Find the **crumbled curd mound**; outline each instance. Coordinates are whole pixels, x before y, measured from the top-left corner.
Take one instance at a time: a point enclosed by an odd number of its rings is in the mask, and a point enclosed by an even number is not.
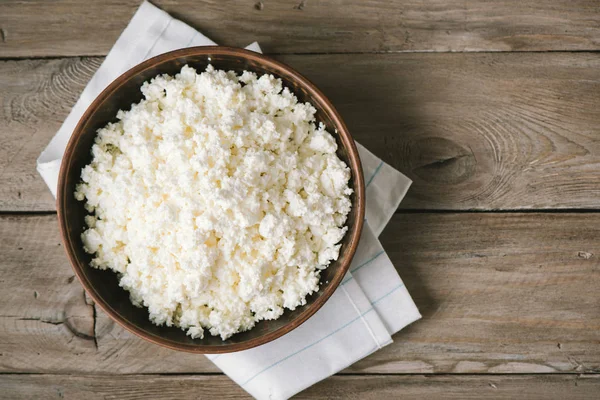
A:
[[[88,229],[81,235],[85,250],[94,255],[91,267],[112,270],[119,274],[121,286],[129,292],[132,304],[148,307],[150,320],[157,325],[179,326],[194,338],[203,336],[205,329],[225,340],[235,333],[250,329],[259,321],[279,318],[286,308],[292,310],[306,303],[306,296],[318,290],[320,271],[339,256],[340,242],[347,229],[344,225],[351,207],[350,170],[336,155],[336,141],[323,125],[315,126],[315,109],[308,103],[299,103],[293,94],[271,75],[261,76],[245,71],[241,76],[209,67],[201,74],[185,65],[176,77],[161,75],[142,85],[143,100],[117,115],[118,121],[100,129],[92,149],[93,160],[82,171],[75,195],[92,214],[86,217]]]

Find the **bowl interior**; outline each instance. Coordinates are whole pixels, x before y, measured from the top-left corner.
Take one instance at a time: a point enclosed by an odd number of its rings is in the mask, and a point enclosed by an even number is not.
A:
[[[360,164],[356,157],[349,154],[353,145],[348,134],[339,135],[338,131],[345,132],[327,99],[319,93],[299,82],[296,74],[278,63],[266,61],[246,52],[228,53],[221,48],[204,48],[175,53],[170,57],[159,56],[149,65],[143,64],[115,81],[96,101],[84,116],[75,131],[64,157],[59,186],[59,216],[67,251],[82,283],[103,309],[126,328],[147,339],[172,348],[203,353],[215,353],[239,350],[257,345],[273,339],[298,325],[314,312],[311,307],[318,307],[333,291],[342,279],[349,264],[358,240],[364,211],[358,206],[361,190],[355,190],[363,185]],[[225,341],[206,333],[204,339],[191,339],[180,328],[156,326],[149,321],[147,309],[133,306],[129,300],[129,294],[118,285],[117,275],[111,271],[101,271],[88,267],[92,257],[84,251],[80,236],[85,229],[84,216],[88,214],[84,207],[84,202],[76,201],[73,195],[82,168],[91,162],[91,149],[97,129],[114,120],[118,110],[127,110],[142,99],[140,88],[143,82],[163,73],[174,75],[186,64],[201,72],[211,63],[216,69],[231,70],[240,73],[245,70],[253,71],[259,74],[269,73],[282,79],[284,86],[289,87],[302,102],[310,101],[317,110],[317,122],[323,122],[338,142],[338,155],[353,169],[351,186],[355,189],[352,199],[353,206],[347,222],[349,230],[343,241],[339,259],[322,272],[320,291],[307,298],[307,304],[292,311],[288,310],[276,321],[261,321],[252,330],[237,334]]]

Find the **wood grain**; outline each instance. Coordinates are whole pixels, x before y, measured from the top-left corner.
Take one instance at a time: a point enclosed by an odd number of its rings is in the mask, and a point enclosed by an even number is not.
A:
[[[307,1],[239,0],[227,1],[211,0],[200,2],[193,0],[155,0],[154,4],[194,27],[220,44],[242,47],[256,40],[269,53],[395,52],[400,51],[500,51],[597,50],[600,45],[600,4],[594,0],[555,0],[542,2],[530,0],[507,0],[490,2],[485,0],[448,1],[444,0],[416,0],[397,2],[382,0],[365,1],[361,0],[341,1],[313,0]],[[0,3],[0,57],[78,56],[83,55],[106,55],[140,4],[140,0],[88,2],[84,0],[32,1],[6,0]]]
[[[600,164],[600,53],[493,53],[487,54],[412,54],[283,56],[279,58],[295,67],[322,88],[345,118],[353,136],[377,155],[413,179],[414,184],[402,204],[402,208],[461,210],[469,209],[600,208],[600,176],[597,172]],[[0,86],[4,91],[0,99],[0,211],[54,211],[54,201],[35,170],[35,160],[57,130],[83,88],[103,59],[97,58],[71,58],[67,59],[11,61],[0,62]]]
[[[363,400],[396,399],[426,399],[430,400],[445,399],[507,399],[524,398],[533,400],[566,399],[574,400],[587,399],[596,399],[600,386],[600,375],[557,375],[509,376],[505,375],[491,376],[436,376],[411,375],[407,376],[333,376],[296,395],[293,399],[359,399]],[[19,398],[52,399],[71,398],[102,399],[187,399],[208,398],[231,399],[250,399],[251,397],[226,376],[187,376],[133,375],[117,377],[105,376],[19,375],[1,375],[0,384],[3,388],[0,398],[12,399]]]
[[[443,213],[396,214],[382,236],[382,242],[423,315],[423,319],[395,335],[393,344],[358,362],[344,372],[350,373],[600,373],[600,297],[600,250],[597,238],[600,234],[600,214],[574,213]],[[58,230],[54,215],[0,216],[0,372],[133,374],[142,373],[196,373],[219,372],[204,356],[166,350],[138,339],[112,323],[101,311],[90,309],[58,243]]]
[[[424,317],[394,336],[394,343],[301,393],[297,398],[339,399],[597,399],[600,387],[600,213],[600,192],[600,3],[596,0],[499,0],[410,0],[406,1],[246,0],[151,0],[155,4],[221,44],[242,47],[254,41],[313,80],[341,111],[355,139],[415,181],[401,208],[426,212],[398,212],[380,238]],[[44,399],[251,398],[203,356],[174,352],[148,343],[119,328],[88,298],[72,272],[60,243],[56,216],[47,212],[55,210],[54,200],[34,168],[36,161],[142,0],[113,1],[55,0],[0,0],[0,360],[0,399],[29,398]],[[576,212],[438,213],[434,210],[527,210],[531,209],[568,209]]]
[[[0,210],[30,211],[54,210],[54,200],[48,189],[36,170],[36,160],[59,128],[87,83],[100,64],[101,59],[74,59],[72,60],[40,60],[0,62],[0,85],[2,92],[0,99]]]

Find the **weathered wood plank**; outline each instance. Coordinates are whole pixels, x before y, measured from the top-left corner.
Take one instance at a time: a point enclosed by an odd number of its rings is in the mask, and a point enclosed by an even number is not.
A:
[[[423,399],[506,399],[525,398],[534,400],[563,399],[596,399],[600,388],[600,375],[591,375],[477,376],[447,375],[443,376],[405,375],[401,376],[336,376],[329,378],[298,394],[295,399]],[[0,375],[0,384],[3,389],[0,397],[8,399],[22,398],[49,399],[65,398],[108,399],[195,399],[199,398],[246,399],[252,398],[232,381],[224,376],[189,376],[131,375],[115,377],[109,376],[19,375]]]
[[[189,368],[204,372],[219,372],[204,356],[184,355],[157,347],[152,348],[114,325],[103,312],[98,311],[96,321],[92,308],[86,304],[83,289],[72,270],[62,248],[55,215],[43,216],[0,216],[0,314],[0,372],[35,371],[107,372],[116,371],[124,372],[142,371],[149,366],[151,370],[160,364],[171,365],[166,370],[184,371]],[[151,360],[145,356],[137,360],[133,357],[137,354],[144,354],[150,350],[158,358]],[[122,367],[131,362],[132,369]],[[144,366],[148,362],[155,365]]]
[[[491,2],[483,0],[452,1],[438,0],[417,0],[398,2],[379,0],[370,1],[354,0],[345,2],[320,0],[301,1],[245,0],[222,1],[214,0],[199,2],[192,0],[154,0],[156,5],[199,30],[220,44],[242,47],[256,40],[270,53],[390,52],[399,51],[452,51],[597,50],[600,46],[600,4],[593,0],[557,0],[540,2],[531,0],[508,0]],[[124,1],[18,1],[6,0],[0,3],[0,57],[105,55],[127,24],[141,1],[136,0]]]
[[[42,211],[55,209],[53,198],[44,182],[36,171],[36,160],[59,128],[87,83],[100,64],[101,59],[91,59],[45,60],[0,62],[0,86],[2,90],[0,97],[0,210],[21,211]]]
[[[281,58],[307,75],[327,93],[345,118],[355,138],[385,160],[413,179],[414,183],[401,207],[421,209],[470,209],[599,208],[600,184],[600,111],[600,53],[504,53],[500,54],[419,54],[286,56]],[[87,81],[102,61],[98,58],[68,59],[0,62],[0,111],[0,211],[54,210],[54,201],[35,170],[35,160],[58,128]]]
[[[381,238],[384,245],[423,315],[423,319],[394,336],[394,343],[350,367],[345,373],[595,373],[600,371],[600,300],[600,267],[599,256],[600,214],[492,213],[412,214],[396,214]],[[0,216],[0,372],[61,373],[193,373],[218,371],[208,360],[201,356],[166,350],[138,339],[114,324],[98,309],[96,322],[58,242],[58,231],[55,216],[30,216]]]

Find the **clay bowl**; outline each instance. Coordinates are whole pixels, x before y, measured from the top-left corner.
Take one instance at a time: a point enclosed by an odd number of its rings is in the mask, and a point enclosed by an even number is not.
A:
[[[362,229],[365,209],[365,194],[363,174],[356,146],[340,116],[331,103],[311,82],[287,65],[257,53],[237,48],[211,46],[182,49],[157,56],[134,67],[116,79],[99,95],[86,111],[73,132],[62,161],[57,192],[58,217],[64,246],[76,274],[91,297],[111,318],[126,329],[146,340],[172,349],[197,353],[226,353],[248,349],[274,340],[296,328],[314,314],[324,304],[337,288],[348,269],[356,250]],[[325,124],[329,132],[334,134],[339,145],[338,156],[350,166],[352,173],[351,187],[355,190],[352,199],[353,206],[347,222],[349,229],[343,240],[339,259],[322,272],[320,290],[307,298],[307,304],[292,311],[288,310],[276,321],[262,321],[249,331],[237,334],[225,341],[207,333],[203,339],[191,339],[180,328],[155,326],[149,321],[147,309],[133,306],[129,300],[129,294],[118,285],[117,275],[111,271],[101,271],[88,267],[91,256],[84,251],[80,236],[85,227],[84,218],[87,213],[82,202],[76,200],[74,196],[75,186],[80,180],[81,169],[91,162],[91,149],[97,130],[115,119],[118,109],[127,110],[142,99],[141,84],[160,74],[177,74],[186,63],[202,72],[210,62],[216,69],[233,70],[239,73],[246,69],[261,74],[271,74],[282,79],[284,86],[289,87],[302,102],[309,102],[317,109],[316,120]]]

